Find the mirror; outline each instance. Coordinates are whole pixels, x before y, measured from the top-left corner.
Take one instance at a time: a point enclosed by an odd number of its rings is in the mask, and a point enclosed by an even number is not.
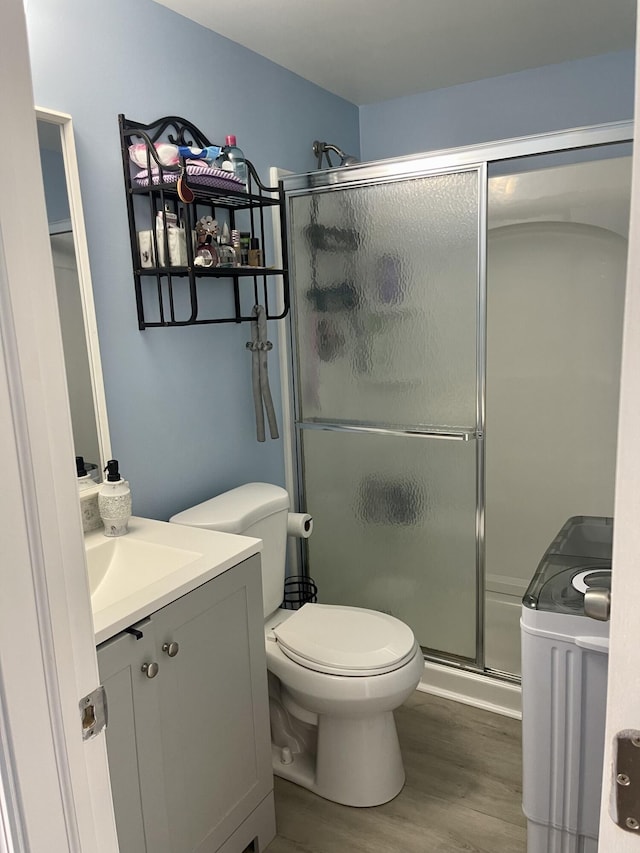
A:
[[[89,262],[71,117],[65,114],[38,108],[36,112],[39,143],[61,327],[75,449],[76,455],[84,458],[89,473],[100,478],[107,459],[111,457],[105,399]]]

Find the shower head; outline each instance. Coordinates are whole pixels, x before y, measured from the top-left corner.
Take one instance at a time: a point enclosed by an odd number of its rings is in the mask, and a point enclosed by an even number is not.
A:
[[[312,149],[314,154],[317,158],[317,168],[321,170],[323,163],[323,158],[326,158],[327,166],[333,168],[329,153],[333,152],[340,157],[340,161],[337,165],[341,167],[354,165],[360,161],[355,156],[346,154],[342,149],[332,144],[316,140],[313,143]]]

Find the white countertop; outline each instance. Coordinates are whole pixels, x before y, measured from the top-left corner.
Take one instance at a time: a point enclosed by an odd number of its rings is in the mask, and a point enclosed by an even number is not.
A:
[[[114,542],[113,549],[118,548],[118,540],[128,540],[123,546],[133,552],[138,542],[142,554],[165,548],[168,554],[178,554],[184,563],[175,569],[162,569],[155,576],[152,558],[148,559],[136,569],[135,560],[126,567],[122,558],[112,564],[93,592],[92,599],[95,639],[99,644],[239,563],[260,552],[263,543],[259,539],[212,531],[136,517],[132,517],[129,523],[129,534],[116,538],[105,537],[101,529],[85,535],[90,577],[92,560],[101,548],[106,551],[104,542]]]

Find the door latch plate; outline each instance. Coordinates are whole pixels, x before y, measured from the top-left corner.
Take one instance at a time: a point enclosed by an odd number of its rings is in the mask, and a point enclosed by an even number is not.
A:
[[[640,730],[625,730],[620,732],[615,736],[614,751],[614,764],[613,777],[614,795],[611,799],[611,817],[618,826],[626,831],[635,833],[640,835]]]
[[[102,685],[80,700],[79,704],[83,741],[91,739],[101,732],[107,725],[108,715],[106,691]]]

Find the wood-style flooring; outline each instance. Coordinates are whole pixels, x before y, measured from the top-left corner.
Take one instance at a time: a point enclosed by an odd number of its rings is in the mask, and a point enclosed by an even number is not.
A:
[[[395,714],[407,777],[403,791],[391,802],[379,807],[364,809],[349,808],[324,800],[300,787],[276,777],[275,796],[278,834],[266,853],[403,853],[526,853],[525,821],[521,809],[521,723],[517,721],[417,691]]]

